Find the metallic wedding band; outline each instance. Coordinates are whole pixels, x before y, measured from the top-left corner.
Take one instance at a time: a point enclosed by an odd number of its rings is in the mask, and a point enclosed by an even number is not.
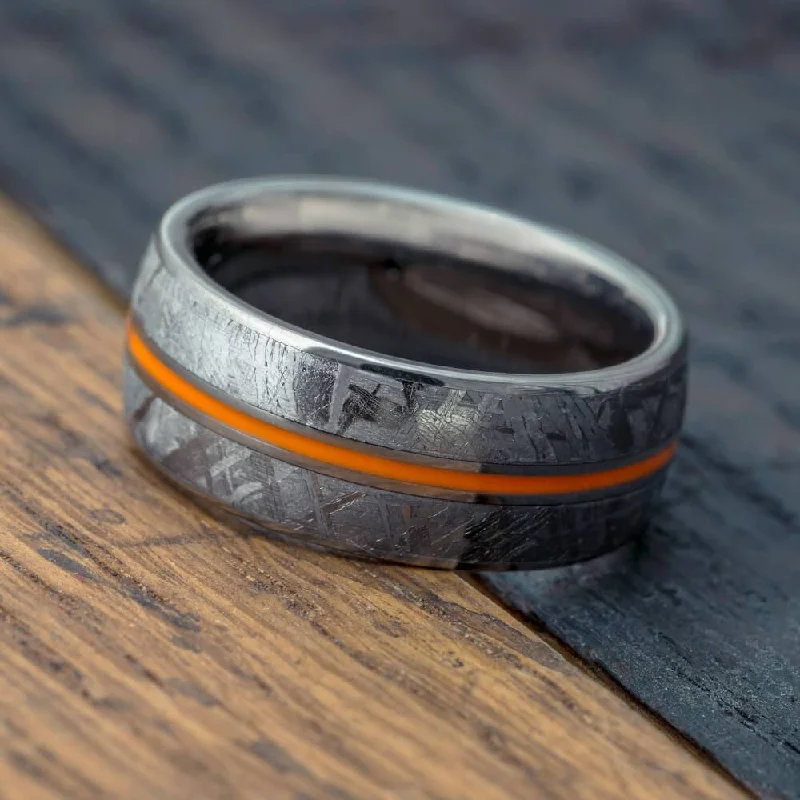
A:
[[[166,476],[196,496],[265,530],[348,555],[454,568],[544,567],[587,559],[619,546],[643,529],[675,449],[686,399],[685,333],[678,311],[663,289],[639,269],[593,245],[566,234],[489,209],[433,195],[368,183],[321,179],[247,180],[208,188],[184,199],[168,210],[145,255],[134,293],[129,320],[125,387],[126,415],[137,445]],[[612,315],[627,315],[647,338],[639,353],[596,368],[554,373],[490,372],[411,360],[336,341],[265,313],[221,286],[210,265],[235,246],[288,236],[366,243],[390,253],[422,252],[564,292]]]

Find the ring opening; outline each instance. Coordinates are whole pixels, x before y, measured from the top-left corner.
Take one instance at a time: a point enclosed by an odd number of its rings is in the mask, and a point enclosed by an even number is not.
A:
[[[650,315],[616,282],[577,263],[535,254],[509,268],[505,262],[492,262],[429,245],[401,243],[386,236],[328,232],[258,232],[218,211],[195,219],[190,228],[190,249],[203,271],[220,286],[258,310],[297,327],[337,341],[387,355],[445,367],[515,373],[526,372],[562,373],[592,370],[621,364],[646,351],[656,335]]]

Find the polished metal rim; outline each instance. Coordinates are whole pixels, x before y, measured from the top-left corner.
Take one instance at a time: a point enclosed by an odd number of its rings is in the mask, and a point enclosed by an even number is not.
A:
[[[357,367],[368,365],[419,373],[470,389],[499,384],[538,390],[598,383],[605,387],[624,384],[645,378],[664,368],[684,344],[685,330],[681,315],[668,293],[642,269],[600,246],[575,235],[476,204],[426,192],[369,182],[324,178],[278,178],[241,180],[212,186],[188,195],[170,208],[159,226],[156,244],[165,267],[196,283],[198,291],[222,298],[230,307],[231,315],[246,326],[282,340],[296,348]],[[624,291],[646,312],[655,329],[652,343],[645,351],[629,361],[608,368],[570,373],[544,374],[493,372],[449,368],[389,356],[323,337],[287,323],[250,306],[217,284],[202,270],[190,250],[188,232],[199,218],[233,221],[258,233],[290,231],[356,231],[364,237],[381,233],[409,244],[429,243],[424,237],[391,221],[402,210],[426,219],[431,226],[440,221],[459,227],[461,237],[472,231],[476,242],[489,242],[510,259],[493,263],[499,269],[523,270],[536,255],[560,261],[601,276]],[[267,198],[293,210],[272,216],[263,204]]]

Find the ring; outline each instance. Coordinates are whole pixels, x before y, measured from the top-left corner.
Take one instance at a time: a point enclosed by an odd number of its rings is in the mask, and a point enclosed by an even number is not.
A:
[[[686,333],[679,313],[666,291],[640,269],[585,240],[498,211],[449,198],[373,183],[325,179],[263,179],[217,185],[188,196],[167,211],[145,254],[131,303],[127,332],[125,412],[135,443],[163,474],[200,500],[261,530],[322,549],[372,559],[463,569],[537,568],[581,561],[618,548],[645,528],[675,451],[686,397]]]

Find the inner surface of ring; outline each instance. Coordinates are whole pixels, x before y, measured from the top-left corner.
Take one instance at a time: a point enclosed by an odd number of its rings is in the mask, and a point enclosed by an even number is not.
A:
[[[454,255],[377,238],[326,234],[275,234],[243,237],[226,231],[224,227],[208,227],[196,232],[191,244],[196,259],[209,276],[234,295],[267,314],[324,337],[391,356],[453,368],[508,372],[573,372],[617,365],[643,352],[653,341],[654,327],[647,314],[615,284],[576,265],[542,265],[539,256],[536,271],[504,270]]]

